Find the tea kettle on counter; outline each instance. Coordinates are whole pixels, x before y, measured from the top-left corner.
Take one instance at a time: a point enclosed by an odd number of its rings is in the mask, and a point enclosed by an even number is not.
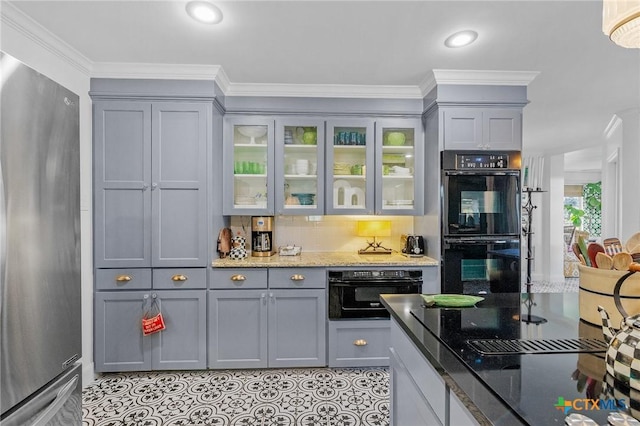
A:
[[[609,346],[607,350],[605,360],[606,370],[605,381],[608,385],[606,391],[611,394],[617,399],[624,399],[629,402],[628,407],[632,416],[639,420],[640,416],[640,408],[637,403],[636,395],[640,392],[640,382],[637,378],[637,373],[640,368],[640,314],[628,316],[620,301],[620,289],[623,283],[627,278],[640,270],[640,264],[632,263],[629,267],[629,271],[618,280],[614,288],[614,302],[623,319],[619,331],[615,329],[606,310],[601,306],[597,307],[602,319],[602,326],[604,337]]]
[[[402,234],[401,239],[402,253],[408,256],[421,256],[425,255],[425,244],[423,236],[412,235],[408,235]]]

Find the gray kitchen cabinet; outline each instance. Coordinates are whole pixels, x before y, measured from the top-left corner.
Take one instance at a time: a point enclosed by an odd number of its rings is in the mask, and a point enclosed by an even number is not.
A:
[[[374,201],[375,191],[375,140],[374,127],[375,119],[335,119],[326,121],[326,187],[325,214],[373,214],[375,207]]]
[[[325,180],[324,145],[325,141],[324,132],[324,120],[316,118],[286,118],[276,118],[275,131],[275,207],[276,214],[296,215],[324,215],[324,186]]]
[[[390,321],[385,319],[375,319],[373,320],[330,320],[328,324],[328,339],[329,343],[328,360],[329,367],[356,367],[389,366]]]
[[[208,141],[211,137],[212,107],[208,103],[186,102],[96,101],[94,105],[94,208],[95,268],[108,268],[197,266],[204,267],[208,264],[207,200],[207,163]]]
[[[208,351],[209,363],[209,368],[217,369],[232,368],[267,368],[267,292],[266,288],[261,290],[250,289],[244,290],[219,290],[209,291],[209,319],[208,323],[209,345]]]
[[[390,425],[400,426],[417,424],[440,425],[445,424],[447,417],[447,388],[443,379],[439,374],[416,348],[393,318],[391,322],[390,390]]]
[[[248,116],[225,117],[224,123],[223,152],[223,211],[223,215],[274,215],[274,118]]]
[[[487,108],[457,107],[455,108],[443,108],[443,131],[444,149],[449,150],[509,150],[520,151],[522,147],[522,108]]]
[[[125,371],[146,371],[151,370],[151,343],[152,339],[144,336],[141,329],[141,320],[149,298],[149,291],[118,291],[116,292],[95,292],[94,333],[94,360],[96,372]]]
[[[411,340],[394,319],[391,319],[390,377],[390,426],[419,425],[444,425],[448,426],[469,425],[478,425],[479,423],[445,382],[440,374],[416,347]]]
[[[94,359],[96,372],[206,369],[206,290],[152,290],[150,291],[99,291],[95,293],[95,306]],[[155,298],[165,321],[166,329],[147,336],[142,335],[141,319]]]
[[[424,212],[424,141],[422,129],[422,123],[420,119],[378,119],[375,124],[375,210],[376,214],[421,216]]]
[[[236,268],[229,270],[225,268],[212,271],[209,294],[209,351],[209,368],[309,367],[326,365],[326,297],[324,269],[312,268],[276,268],[270,269]]]
[[[326,290],[312,289],[295,290],[289,289],[269,290],[268,322],[269,326],[268,339],[268,367],[315,367],[326,366]]]

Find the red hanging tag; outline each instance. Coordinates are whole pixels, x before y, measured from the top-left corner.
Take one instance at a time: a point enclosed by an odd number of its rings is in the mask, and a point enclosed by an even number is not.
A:
[[[154,298],[151,304],[150,309],[145,312],[142,319],[142,327],[143,335],[146,336],[163,330],[166,328],[163,317],[154,294]],[[154,316],[150,316],[156,312],[157,312]]]
[[[161,313],[159,313],[153,317],[147,318],[142,318],[142,331],[145,336],[165,329],[166,327]]]

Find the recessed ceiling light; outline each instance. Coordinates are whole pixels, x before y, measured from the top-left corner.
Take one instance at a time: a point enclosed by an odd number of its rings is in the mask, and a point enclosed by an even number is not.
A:
[[[445,46],[452,48],[461,47],[468,45],[474,42],[478,36],[477,32],[470,30],[463,30],[455,33],[449,36],[444,42]]]
[[[194,19],[200,22],[208,24],[215,24],[220,23],[223,17],[222,13],[219,8],[212,4],[204,1],[192,1],[187,3],[186,8],[187,14]]]

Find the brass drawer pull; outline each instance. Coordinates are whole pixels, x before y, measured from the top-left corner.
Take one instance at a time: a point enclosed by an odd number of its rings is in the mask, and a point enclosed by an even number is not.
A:
[[[132,277],[128,275],[120,275],[115,278],[116,282],[122,283],[124,282],[128,282],[132,280]]]
[[[363,339],[358,339],[353,342],[353,344],[356,346],[365,346],[367,345],[367,341]]]
[[[290,279],[293,281],[303,281],[305,279],[304,275],[300,274],[295,274],[290,277]]]
[[[171,279],[175,282],[183,282],[188,280],[188,277],[184,275],[180,274],[175,274],[177,275],[173,275]]]
[[[237,274],[232,276],[231,275],[231,280],[234,281],[245,281],[246,279],[247,278],[243,275],[241,274]]]

